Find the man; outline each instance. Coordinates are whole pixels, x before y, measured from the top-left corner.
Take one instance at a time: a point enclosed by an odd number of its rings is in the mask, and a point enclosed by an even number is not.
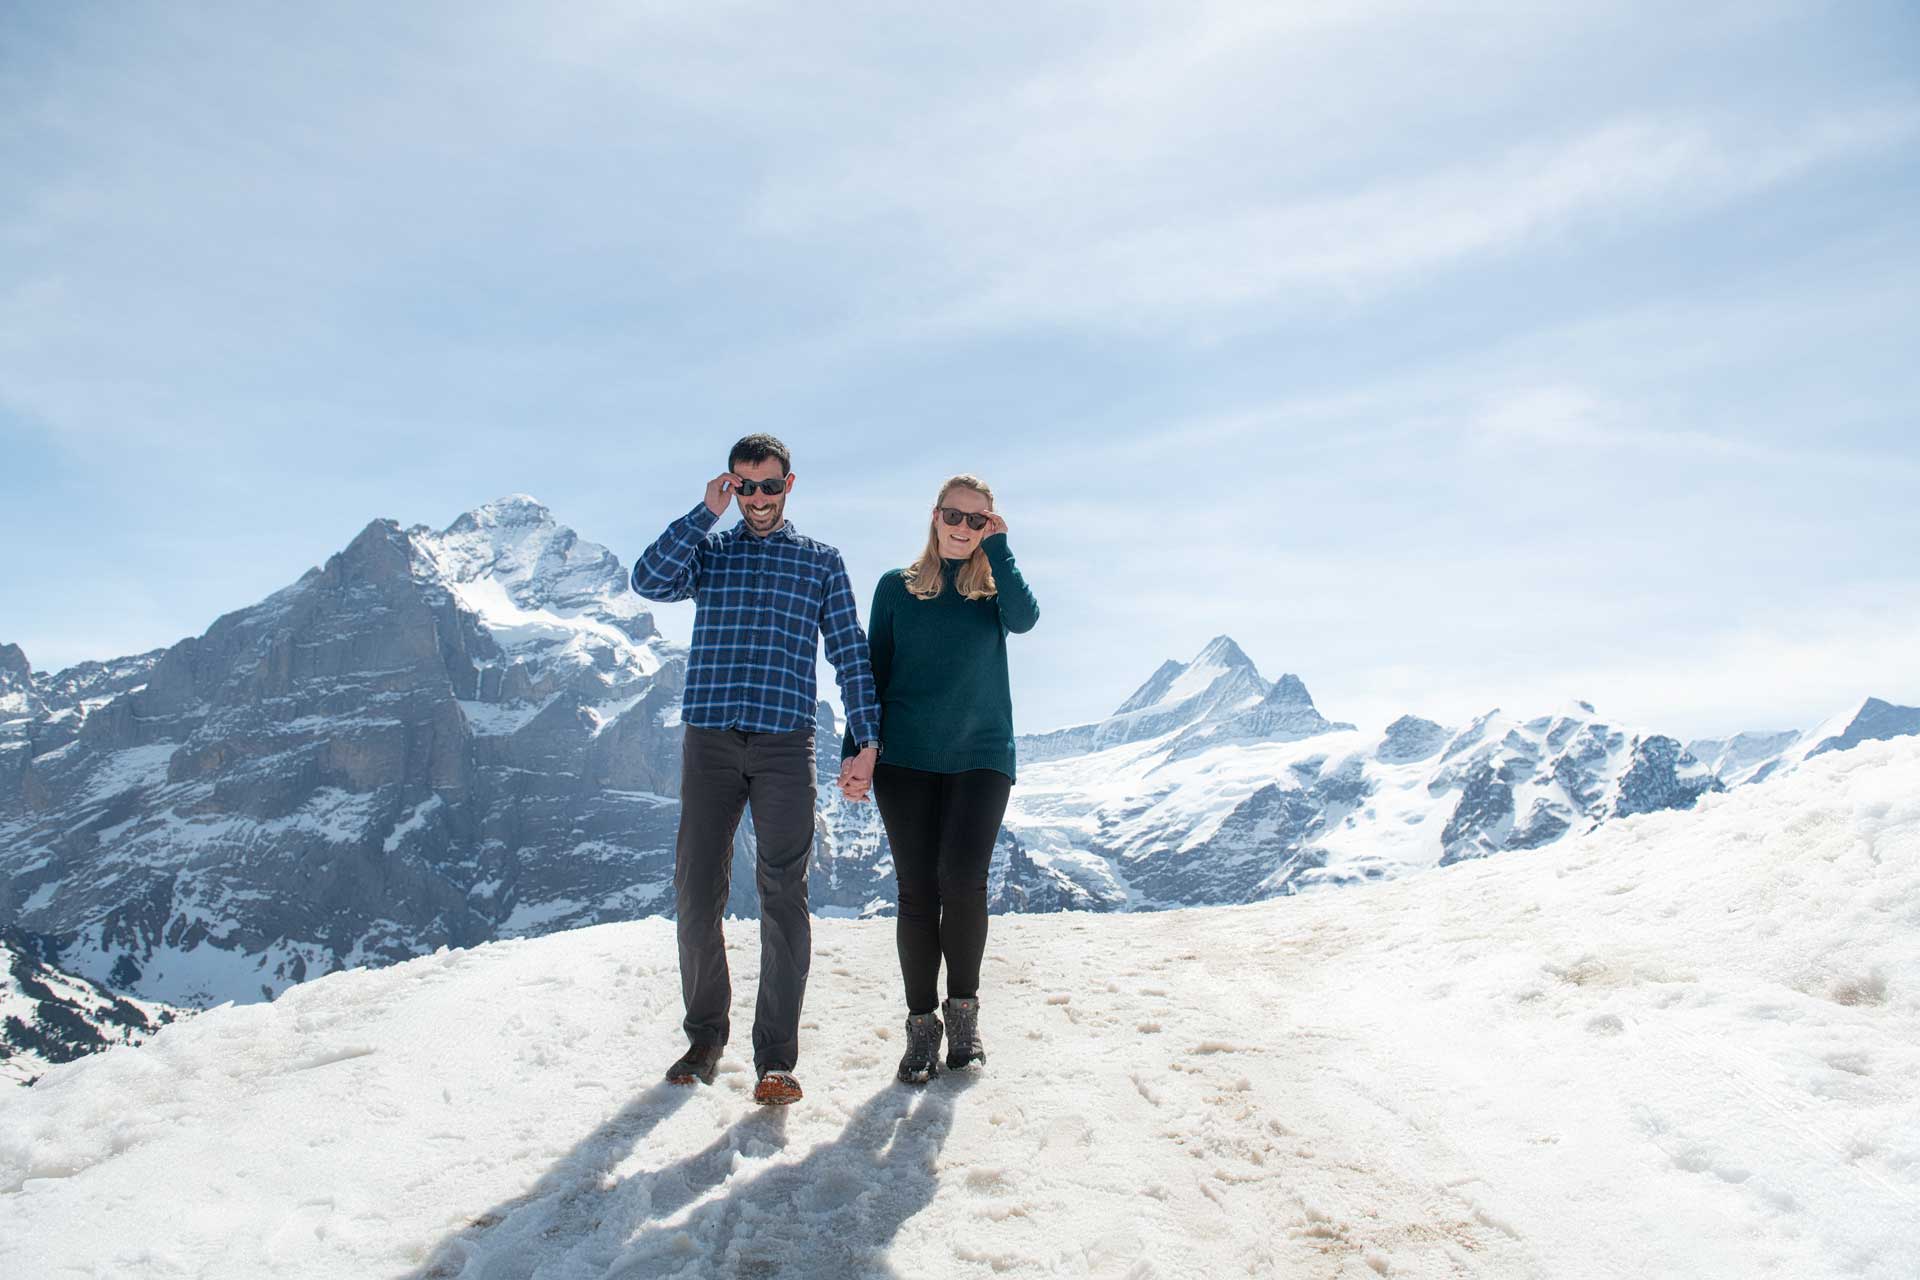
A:
[[[725,472],[708,483],[703,501],[670,525],[633,567],[632,586],[649,601],[697,600],[683,712],[684,731],[681,812],[675,864],[679,952],[689,1050],[667,1070],[669,1082],[710,1084],[729,1033],[730,982],[721,923],[729,892],[732,841],[744,806],[751,807],[758,852],[756,880],[760,900],[762,955],[753,1037],[757,1103],[786,1105],[802,1096],[795,1076],[799,1024],[810,962],[811,938],[807,883],[815,810],[816,653],[823,635],[859,752],[842,763],[841,784],[869,784],[877,756],[879,716],[868,652],[844,563],[836,549],[800,535],[783,515],[795,482],[789,450],[771,435],[751,435],[733,445]],[[711,531],[733,499],[743,520],[725,533]]]

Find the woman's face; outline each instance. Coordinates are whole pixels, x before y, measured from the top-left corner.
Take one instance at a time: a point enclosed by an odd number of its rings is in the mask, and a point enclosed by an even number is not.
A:
[[[941,510],[937,508],[933,515],[933,526],[941,557],[949,559],[961,559],[971,556],[986,533],[986,528],[974,530],[964,518],[957,524],[948,524]],[[988,498],[971,488],[957,486],[950,489],[942,496],[939,506],[948,510],[955,510],[968,514],[983,514],[991,510]]]

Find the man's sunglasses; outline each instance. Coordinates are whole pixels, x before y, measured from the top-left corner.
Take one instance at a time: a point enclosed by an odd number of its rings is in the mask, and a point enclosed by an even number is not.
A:
[[[970,529],[977,531],[985,528],[990,520],[990,513],[965,512],[959,509],[943,506],[938,509],[946,526],[958,526],[964,519]]]
[[[732,485],[735,492],[747,497],[752,497],[759,491],[771,496],[777,496],[786,491],[786,478],[777,477],[759,481],[737,478],[733,479]]]

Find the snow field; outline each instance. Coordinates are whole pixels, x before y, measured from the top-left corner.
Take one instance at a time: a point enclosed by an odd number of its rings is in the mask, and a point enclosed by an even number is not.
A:
[[[658,918],[437,955],[383,971],[341,973],[292,989],[273,1004],[219,1009],[0,1097],[0,1273],[29,1276],[367,1277],[914,1276],[1605,1277],[1911,1279],[1920,1258],[1920,740],[1823,755],[1789,778],[1704,800],[1697,811],[1630,818],[1546,848],[1368,886],[1247,906],[1138,916],[996,917],[982,993],[988,1069],[916,1090],[892,1082],[903,1016],[889,923],[819,920],[800,1074],[809,1097],[787,1113],[752,1107],[748,1042],[757,952],[752,922],[730,924],[736,1039],[715,1087],[676,1091],[656,1082],[681,1045],[672,924]]]

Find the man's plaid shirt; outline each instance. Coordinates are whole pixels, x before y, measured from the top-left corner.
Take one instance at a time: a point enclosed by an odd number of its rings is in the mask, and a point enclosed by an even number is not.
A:
[[[798,534],[790,522],[763,538],[752,535],[743,521],[725,532],[711,532],[718,519],[703,501],[673,523],[636,563],[631,576],[633,589],[647,599],[665,603],[693,598],[697,604],[682,716],[688,726],[785,733],[817,723],[816,655],[822,635],[847,710],[848,726],[856,742],[878,741],[879,715],[867,640],[858,623],[856,604],[842,557],[836,549]]]

